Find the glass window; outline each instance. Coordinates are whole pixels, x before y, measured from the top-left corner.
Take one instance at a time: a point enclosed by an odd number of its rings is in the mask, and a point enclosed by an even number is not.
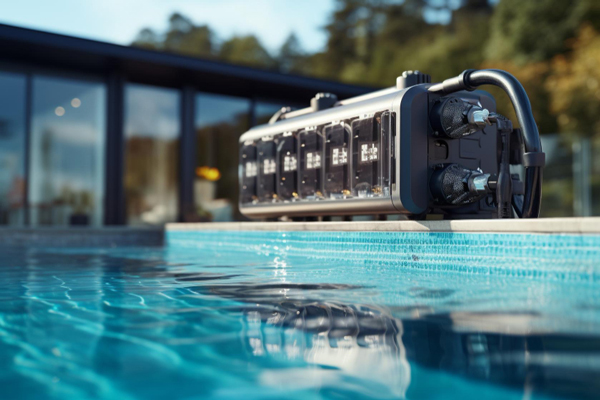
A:
[[[155,225],[176,221],[178,209],[178,156],[180,129],[180,96],[177,90],[130,84],[126,87],[125,112],[125,170],[124,182],[127,212],[127,223],[131,225]]]
[[[30,188],[29,195],[31,221],[32,225],[101,225],[103,217],[106,96],[106,87],[100,83],[43,77],[33,77],[33,88],[31,134]]]
[[[227,221],[240,218],[237,210],[238,196],[238,140],[240,135],[249,129],[250,100],[246,99],[217,95],[203,94],[198,94],[196,100],[196,117],[195,126],[197,134],[197,168],[194,192],[198,218],[202,220]]]
[[[26,79],[23,75],[0,73],[0,225],[7,225],[18,226],[24,224],[25,202],[25,109]]]

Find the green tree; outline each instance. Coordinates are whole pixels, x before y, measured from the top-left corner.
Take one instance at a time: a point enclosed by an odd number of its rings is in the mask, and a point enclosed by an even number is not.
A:
[[[219,58],[229,62],[243,64],[260,67],[273,68],[275,65],[275,61],[268,52],[262,45],[257,37],[253,35],[248,35],[244,36],[235,36],[229,39],[222,44],[220,49]]]
[[[143,28],[138,34],[131,45],[134,46],[154,50],[162,49],[161,38],[156,32],[149,28]]]
[[[493,10],[486,0],[470,0],[462,3],[462,6],[454,10],[446,3],[440,3],[434,7],[429,2],[413,0],[398,4],[390,4],[379,9],[383,15],[381,27],[376,38],[369,73],[365,76],[369,84],[390,84],[403,70],[419,70],[431,74],[435,80],[458,74],[463,70],[481,64],[485,58],[481,51],[489,35],[488,23]],[[429,10],[448,13],[452,20],[447,24],[427,23],[422,16]]]
[[[491,24],[491,38],[486,50],[486,55],[492,60],[498,60],[513,61],[519,64],[547,60],[557,54],[566,51],[566,40],[574,36],[585,15],[586,10],[590,3],[586,0],[539,0],[533,1],[511,0],[502,0],[497,6]]]
[[[379,6],[381,2],[374,0],[338,0],[336,9],[325,29],[328,35],[326,51],[315,58],[317,74],[324,77],[349,81],[357,81],[356,77],[364,74],[368,68],[375,43],[375,38],[381,22],[381,16]]]
[[[149,28],[142,29],[132,44],[134,46],[155,50],[160,50],[180,53],[193,56],[209,58],[214,56],[214,36],[209,27],[205,25],[199,26],[194,25],[192,21],[186,17],[178,13],[173,13],[169,19],[169,27],[163,35],[158,34],[153,30]]]
[[[577,37],[570,45],[570,52],[565,55],[560,55],[554,58],[552,64],[552,73],[546,82],[546,87],[551,96],[551,112],[557,116],[560,131],[574,133],[583,136],[595,136],[600,137],[600,122],[598,118],[598,110],[600,110],[600,71],[597,67],[600,63],[600,34],[589,23],[582,27]]]
[[[308,61],[306,53],[303,50],[297,37],[294,33],[291,33],[281,47],[277,59],[278,67],[282,72],[291,73],[308,73],[307,65]]]
[[[214,51],[213,44],[213,34],[209,27],[205,25],[197,26],[189,19],[178,13],[174,13],[169,19],[169,28],[163,40],[163,49],[170,51],[183,53],[189,55],[203,57],[211,57]]]

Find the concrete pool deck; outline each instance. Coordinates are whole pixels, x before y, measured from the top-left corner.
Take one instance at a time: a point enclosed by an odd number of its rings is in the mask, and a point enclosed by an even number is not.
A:
[[[585,218],[556,218],[534,219],[475,220],[399,221],[363,221],[341,222],[234,222],[212,223],[172,223],[166,225],[166,231],[204,231],[208,230],[223,231],[277,231],[370,232],[452,232],[475,233],[514,233],[555,234],[600,234],[600,217],[587,217]]]

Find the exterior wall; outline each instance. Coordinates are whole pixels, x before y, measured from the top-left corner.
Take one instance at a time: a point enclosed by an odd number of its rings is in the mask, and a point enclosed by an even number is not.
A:
[[[0,226],[91,226],[135,224],[150,225],[173,221],[227,220],[237,218],[237,184],[231,188],[237,169],[237,145],[229,145],[231,138],[251,126],[263,122],[278,108],[285,105],[305,107],[316,92],[334,92],[341,99],[366,93],[372,89],[178,55],[116,45],[0,24],[0,46],[3,50],[0,64]],[[92,102],[71,91],[80,87],[98,91],[92,113],[81,119]],[[205,182],[196,172],[202,167],[219,169],[221,180]],[[141,84],[149,95],[128,103],[128,93]],[[156,93],[171,92],[170,104],[162,104]],[[247,105],[242,113],[233,103]],[[155,158],[162,158],[163,162],[151,163]],[[84,144],[83,136],[88,141],[86,150]]]
[[[117,75],[93,75],[69,76],[65,71],[45,69],[43,65],[0,64],[0,101],[7,112],[0,115],[0,161],[5,167],[0,174],[0,226],[39,226],[160,225],[167,222],[212,220],[227,221],[237,218],[237,137],[257,121],[262,122],[283,105],[296,105],[299,100],[292,98],[288,102],[251,97],[224,95],[204,92],[196,87],[161,87],[134,83]],[[201,167],[218,168],[221,180],[209,181],[196,173]]]

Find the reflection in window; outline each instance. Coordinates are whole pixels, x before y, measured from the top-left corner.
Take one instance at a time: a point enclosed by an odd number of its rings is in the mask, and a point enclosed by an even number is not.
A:
[[[35,77],[33,81],[30,188],[29,193],[31,220],[32,225],[101,225],[103,216],[106,90],[103,84],[98,83],[43,77]]]
[[[129,225],[151,224],[151,225],[172,222],[177,219],[178,205],[178,152],[180,129],[180,97],[178,91],[142,85],[129,85],[126,90],[125,119],[125,171],[124,182],[127,212],[127,221]]]
[[[14,74],[0,73],[0,225],[23,225],[24,221],[25,191],[25,104],[26,80],[24,76]]]
[[[196,119],[195,124],[197,135],[197,176],[194,190],[197,216],[202,220],[227,221],[239,217],[237,210],[238,196],[238,137],[249,128],[250,101],[247,99],[216,95],[204,94],[198,94],[196,100]]]

